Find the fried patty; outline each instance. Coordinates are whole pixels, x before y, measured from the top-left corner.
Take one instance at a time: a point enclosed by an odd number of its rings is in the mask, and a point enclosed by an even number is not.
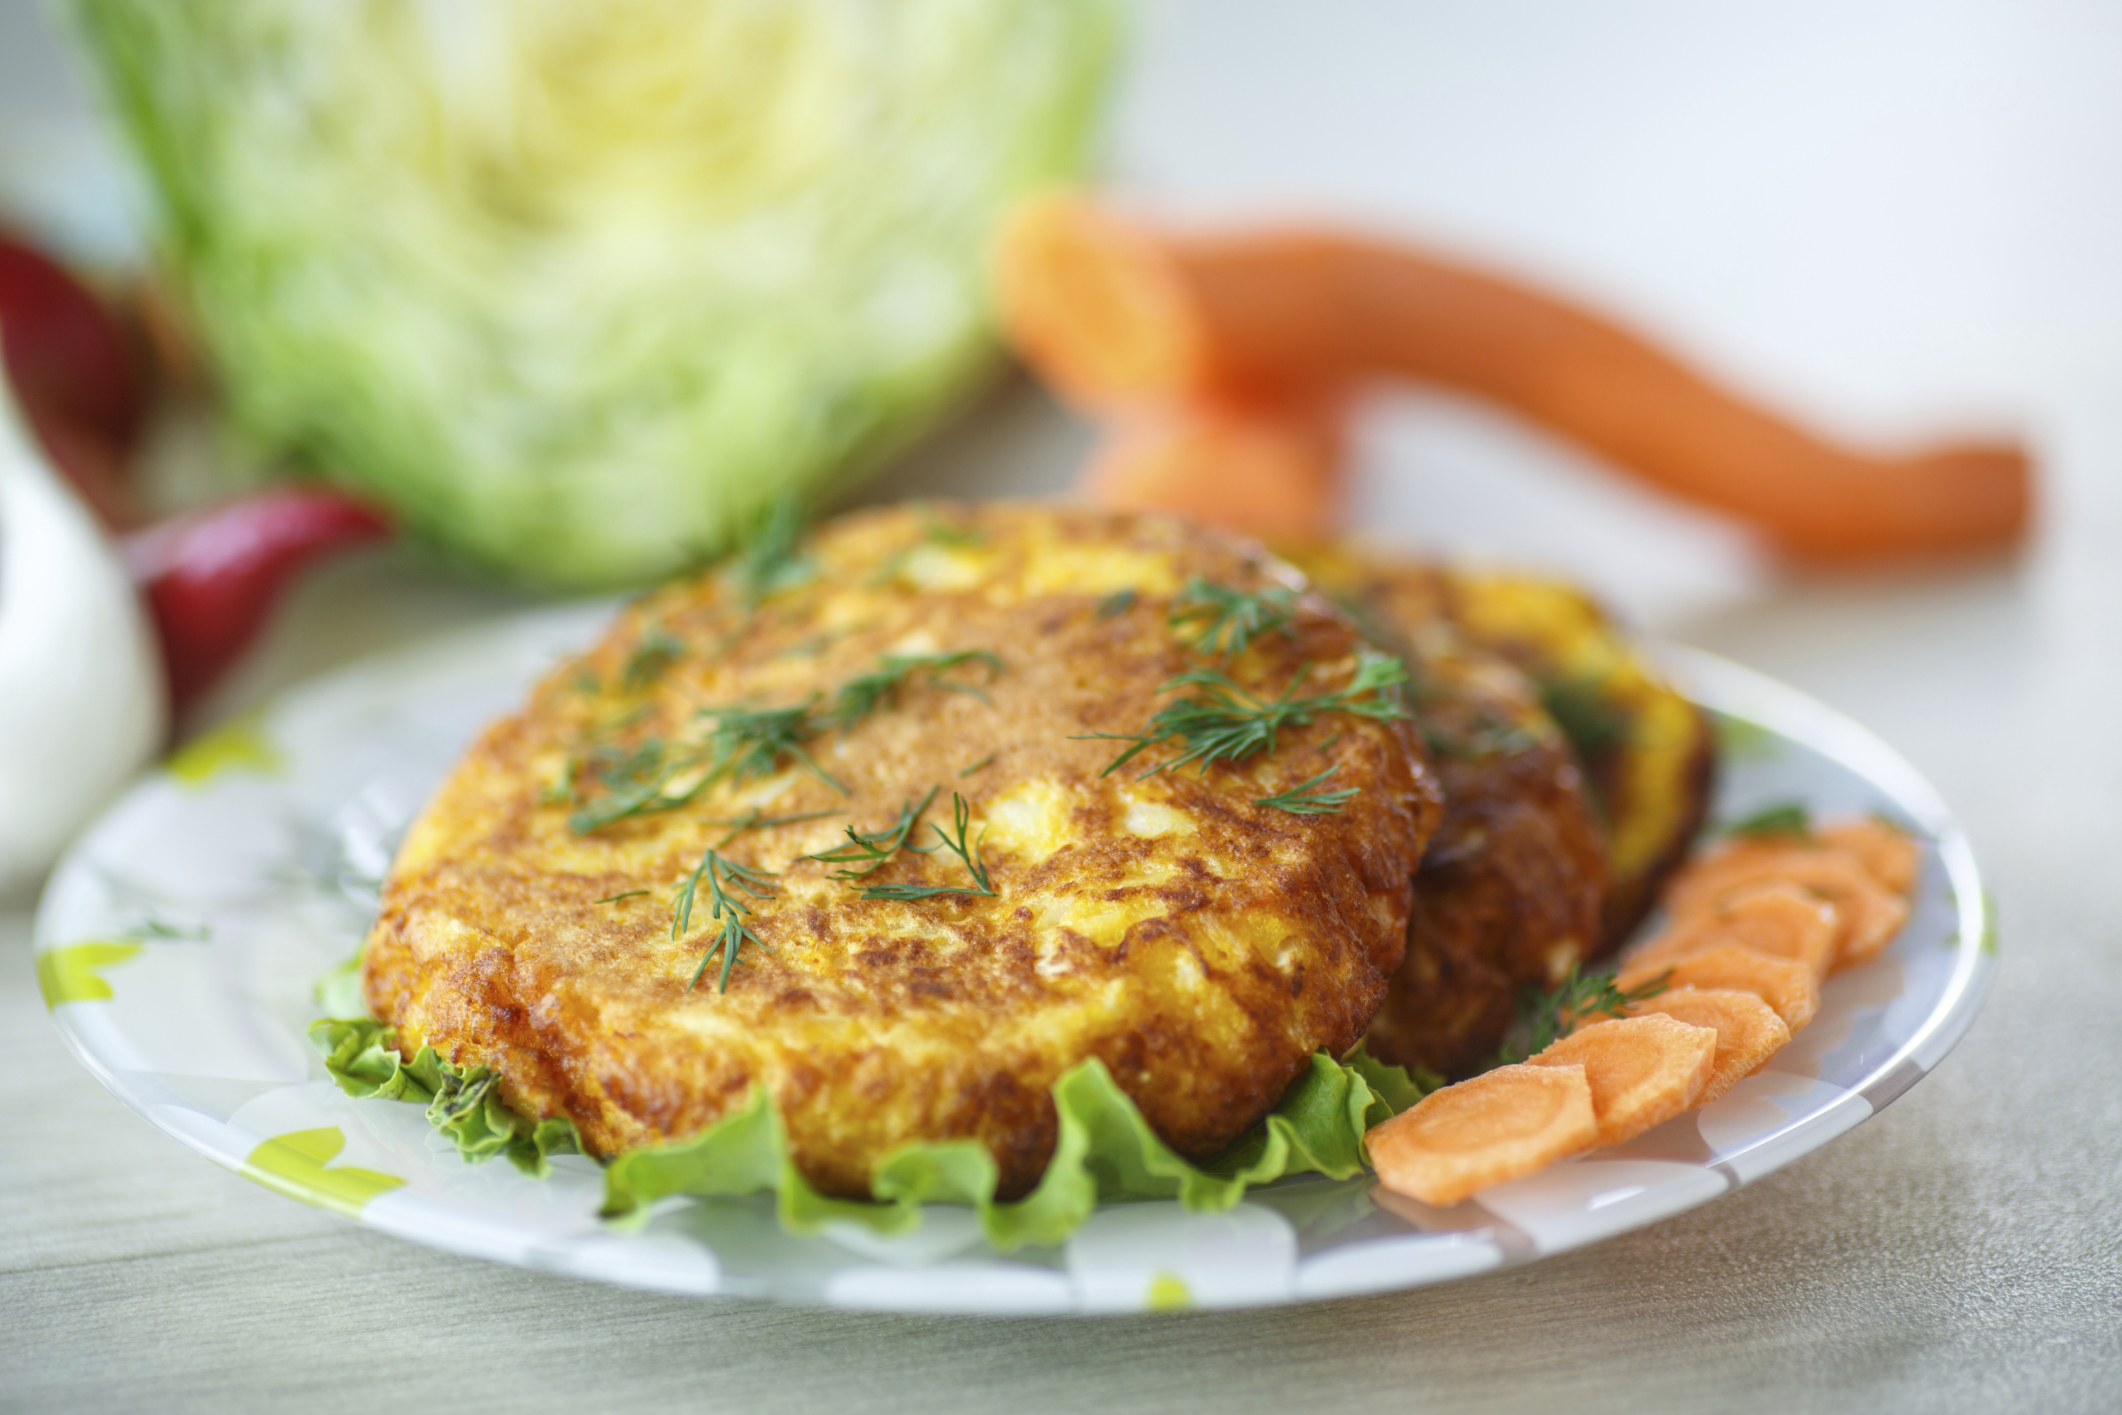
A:
[[[1345,598],[1372,640],[1408,661],[1413,681],[1409,699],[1445,790],[1446,811],[1417,872],[1407,953],[1367,1038],[1373,1055],[1457,1078],[1490,1065],[1512,1022],[1516,997],[1524,987],[1551,987],[1597,950],[1608,877],[1605,840],[1574,752],[1525,674],[1495,654],[1481,650],[1439,610],[1431,568],[1352,548],[1306,554],[1301,562],[1325,590]]]
[[[1441,612],[1473,641],[1521,667],[1539,687],[1541,702],[1569,738],[1582,764],[1605,832],[1611,870],[1595,957],[1607,956],[1624,944],[1652,907],[1666,879],[1685,857],[1705,817],[1712,792],[1716,756],[1714,736],[1706,715],[1670,683],[1645,653],[1582,591],[1563,582],[1521,575],[1455,569],[1434,571]]]
[[[1209,1158],[1266,1111],[1316,1049],[1342,1053],[1363,1035],[1405,950],[1411,874],[1440,812],[1435,782],[1407,722],[1324,708],[1278,727],[1270,750],[1208,768],[1141,773],[1185,749],[1189,739],[1164,740],[1108,771],[1159,710],[1206,689],[1166,686],[1185,672],[1226,673],[1234,693],[1327,695],[1350,688],[1367,650],[1349,621],[1256,548],[1163,519],[1025,506],[875,510],[827,525],[794,556],[711,573],[651,595],[626,610],[600,645],[549,675],[524,710],[487,728],[405,839],[363,965],[368,1001],[401,1041],[496,1069],[506,1100],[529,1115],[570,1117],[601,1155],[697,1133],[765,1086],[785,1122],[795,1165],[825,1193],[862,1197],[880,1159],[907,1141],[974,1138],[995,1155],[1004,1196],[1025,1193],[1045,1169],[1057,1132],[1049,1086],[1072,1065],[1099,1057],[1163,1139],[1189,1158]],[[1192,583],[1258,596],[1271,612],[1242,652],[1169,619],[1174,597]],[[1332,771],[1312,792],[1353,790],[1337,812],[1301,813],[1262,803]]]

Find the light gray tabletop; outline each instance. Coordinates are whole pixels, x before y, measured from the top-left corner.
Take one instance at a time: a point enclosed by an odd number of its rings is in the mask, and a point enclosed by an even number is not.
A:
[[[1426,1291],[1268,1311],[1066,1322],[866,1317],[639,1294],[450,1258],[361,1230],[225,1174],[133,1117],[69,1057],[43,1013],[29,960],[30,899],[0,904],[0,1408],[62,1410],[705,1409],[1012,1410],[2098,1410],[2122,1407],[2122,740],[2122,93],[2122,14],[2012,4],[1555,5],[1281,7],[1200,2],[1150,8],[1115,136],[1117,182],[1168,207],[1257,210],[1275,196],[1411,227],[1612,301],[1748,385],[1848,434],[1886,437],[1963,418],[2022,429],[2043,454],[2046,500],[2038,543],[2017,563],[1836,578],[1775,576],[1730,531],[1654,505],[1562,451],[1486,414],[1434,399],[1382,407],[1365,424],[1360,515],[1369,526],[1574,568],[1663,631],[1786,679],[1868,724],[1926,772],[1967,824],[2001,906],[2003,963],[1981,1019],[1945,1065],[1882,1114],[1795,1165],[1699,1209],[1587,1250]],[[389,551],[332,567],[307,584],[208,718],[384,646],[521,607]],[[1088,434],[1023,385],[1009,384],[877,490],[980,494],[1062,488]],[[0,129],[67,103],[38,67],[33,10],[0,4]]]

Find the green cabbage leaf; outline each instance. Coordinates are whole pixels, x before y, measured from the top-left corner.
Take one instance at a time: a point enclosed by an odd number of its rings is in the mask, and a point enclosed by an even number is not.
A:
[[[247,441],[385,503],[405,525],[454,557],[526,581],[583,589],[646,584],[727,551],[780,494],[814,506],[949,410],[993,356],[986,253],[999,217],[1018,197],[1083,172],[1118,45],[1119,0],[336,0],[63,0],[148,180],[163,265]]]

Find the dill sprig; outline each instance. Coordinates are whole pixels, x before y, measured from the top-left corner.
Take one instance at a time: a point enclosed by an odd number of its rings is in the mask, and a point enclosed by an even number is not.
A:
[[[991,753],[957,772],[958,779],[963,779],[977,773],[994,762],[999,754]]]
[[[891,860],[905,844],[923,814],[941,788],[933,787],[917,805],[907,801],[893,826],[874,832],[860,832],[851,823],[845,830],[849,843],[805,858],[849,866],[831,872],[833,878],[844,880],[861,879],[873,873]],[[868,861],[863,868],[853,868],[857,863]]]
[[[1516,755],[1538,746],[1541,740],[1522,726],[1485,710],[1464,730],[1440,726],[1434,718],[1422,721],[1420,729],[1425,745],[1433,757],[1442,760],[1481,760],[1498,756]]]
[[[919,540],[900,549],[884,559],[868,579],[867,586],[873,588],[887,585],[897,578],[925,543],[948,549],[968,549],[987,544],[987,534],[978,527],[953,525],[940,519],[931,507],[923,507],[924,522]]]
[[[939,849],[947,849],[958,857],[977,887],[927,886],[888,884],[868,886],[862,892],[861,898],[906,901],[920,900],[942,895],[995,896],[988,871],[980,857],[977,842],[968,844],[969,806],[961,795],[953,792],[954,837],[932,822],[930,828],[938,836],[938,844],[926,847],[906,847],[918,853],[932,853]]]
[[[1095,613],[1095,621],[1102,622],[1123,614],[1132,608],[1138,597],[1138,591],[1132,587],[1125,587],[1105,597],[1098,602]]]
[[[1295,815],[1309,816],[1341,813],[1347,803],[1360,793],[1360,788],[1352,787],[1328,792],[1316,790],[1341,769],[1337,764],[1302,783],[1281,793],[1256,799],[1254,805],[1279,809]]]
[[[1513,1024],[1498,1057],[1498,1065],[1518,1063],[1542,1051],[1576,1027],[1597,1018],[1624,1016],[1632,1005],[1666,992],[1670,970],[1628,992],[1617,988],[1610,974],[1583,975],[1574,964],[1565,980],[1552,990],[1522,990],[1516,1002]]]
[[[657,620],[646,624],[622,667],[620,685],[622,692],[638,693],[653,685],[677,660],[684,652],[684,644]]]
[[[1151,747],[1176,738],[1186,746],[1183,751],[1138,773],[1137,780],[1199,761],[1202,772],[1219,761],[1241,761],[1274,749],[1281,730],[1307,725],[1318,715],[1340,712],[1384,721],[1408,716],[1394,690],[1407,680],[1400,660],[1365,649],[1359,653],[1356,673],[1347,687],[1298,697],[1297,692],[1311,665],[1303,666],[1279,696],[1270,700],[1248,690],[1218,671],[1202,670],[1179,675],[1161,686],[1160,693],[1195,687],[1201,692],[1174,702],[1157,712],[1141,734],[1082,734],[1083,738],[1127,741],[1133,744],[1100,773],[1108,776]]]
[[[664,788],[682,773],[701,764],[703,758],[695,751],[675,751],[660,738],[649,738],[626,750],[604,745],[592,750],[578,770],[605,786],[607,794],[569,815],[569,828],[575,835],[587,834],[627,817],[673,809],[688,803],[699,791],[702,781],[674,793]]]
[[[802,523],[800,509],[794,495],[782,495],[767,510],[736,562],[735,571],[741,596],[747,609],[754,609],[772,595],[811,580],[816,571],[799,552]]]
[[[1166,620],[1172,629],[1186,637],[1194,650],[1207,655],[1220,655],[1226,663],[1244,651],[1255,637],[1278,631],[1294,640],[1293,623],[1297,595],[1287,588],[1273,587],[1257,592],[1237,590],[1196,577],[1191,577],[1173,601]]]
[[[990,650],[978,649],[936,654],[881,654],[876,669],[845,682],[835,693],[825,716],[833,726],[844,732],[877,709],[895,703],[899,689],[917,674],[924,674],[929,687],[967,694],[988,701],[985,693],[976,685],[944,679],[941,675],[966,663],[977,663],[986,667],[990,684],[1006,671],[1000,658]]]
[[[1575,678],[1542,678],[1538,685],[1542,705],[1581,758],[1594,762],[1626,744],[1632,735],[1631,717],[1605,693],[1599,680],[1591,677]]]
[[[756,806],[740,816],[711,823],[730,827],[729,833],[713,848],[720,849],[733,842],[740,835],[753,829],[767,829],[822,818],[836,813],[831,809],[774,817],[764,816]]]
[[[923,506],[924,538],[931,543],[947,548],[972,548],[986,545],[987,534],[977,526],[956,525],[942,519],[932,506]]]
[[[802,704],[785,708],[755,708],[739,707],[703,709],[700,716],[712,722],[706,749],[713,766],[702,783],[727,779],[737,782],[771,776],[789,756],[801,761],[821,780],[844,796],[849,790],[818,763],[803,744],[822,730],[822,723],[814,712],[818,699],[816,695]]]
[[[703,882],[708,889],[711,922],[720,922],[720,932],[703,956],[688,985],[688,992],[697,986],[709,963],[720,954],[722,961],[718,991],[724,993],[743,944],[749,942],[763,948],[767,947],[743,920],[753,909],[732,891],[740,891],[757,901],[775,896],[771,873],[728,861],[711,848],[704,852],[700,863],[675,890],[671,939],[676,942],[688,931],[697,894]]]
[[[1763,808],[1725,827],[1725,833],[1734,836],[1761,838],[1810,838],[1813,833],[1812,816],[1807,806],[1799,802],[1787,802]]]
[[[645,889],[630,889],[592,901],[596,904],[611,904],[624,901],[632,898],[647,896],[652,892]]]

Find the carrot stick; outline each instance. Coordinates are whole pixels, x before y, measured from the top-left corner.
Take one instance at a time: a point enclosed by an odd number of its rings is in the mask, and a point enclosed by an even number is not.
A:
[[[1344,420],[1340,400],[1325,397],[1245,400],[1221,399],[1160,409],[1117,423],[1085,471],[1084,488],[1094,501],[1121,509],[1169,511],[1285,546],[1325,541],[1340,529],[1344,487]]]
[[[1989,548],[2017,540],[2030,512],[2030,470],[2024,451],[2005,444],[1962,444],[1904,457],[1867,456],[1838,448],[1721,388],[1638,336],[1597,314],[1521,285],[1403,247],[1332,231],[1295,229],[1217,238],[1178,238],[1129,225],[1078,201],[1056,197],[1029,204],[1010,222],[1000,250],[999,285],[1005,323],[1018,350],[1061,394],[1090,408],[1277,393],[1395,377],[1443,384],[1499,402],[1674,494],[1747,518],[1796,556],[1837,559]]]

